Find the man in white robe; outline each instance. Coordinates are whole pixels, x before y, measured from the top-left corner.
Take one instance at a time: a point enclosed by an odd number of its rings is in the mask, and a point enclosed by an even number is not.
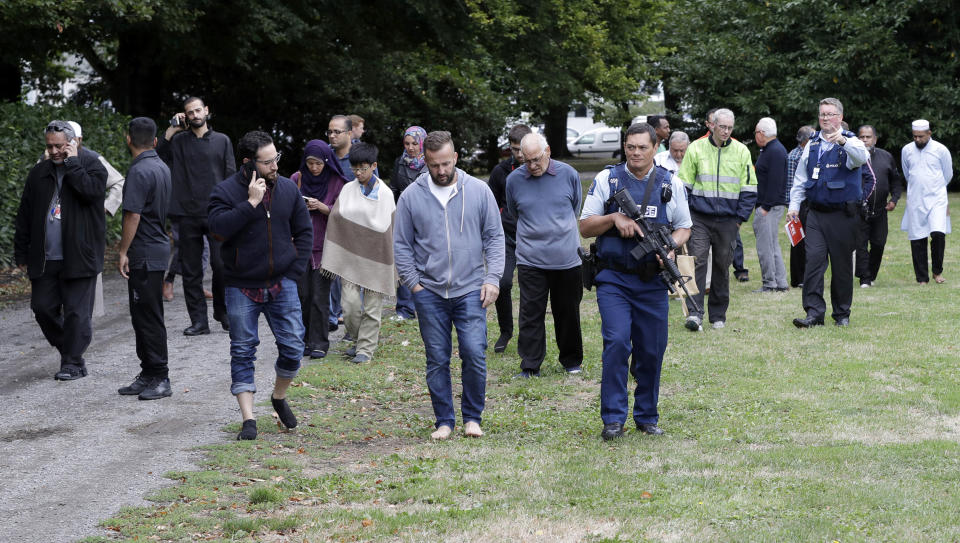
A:
[[[930,238],[933,279],[938,283],[946,281],[942,275],[945,244],[945,235],[951,231],[948,207],[947,187],[953,176],[951,153],[944,145],[932,139],[928,120],[919,119],[912,123],[913,142],[904,146],[901,153],[902,169],[907,185],[907,201],[901,229],[907,231],[911,244],[912,259],[917,283],[924,284],[929,283],[927,253],[927,238]]]

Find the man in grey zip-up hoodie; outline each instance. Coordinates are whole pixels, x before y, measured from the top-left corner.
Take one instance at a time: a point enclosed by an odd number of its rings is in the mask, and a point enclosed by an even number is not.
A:
[[[497,300],[504,263],[504,236],[496,201],[487,184],[456,168],[457,156],[449,131],[438,131],[429,133],[424,142],[425,161],[429,171],[421,176],[402,193],[397,203],[394,231],[395,263],[401,282],[411,290],[426,354],[426,378],[436,419],[432,439],[447,439],[456,425],[449,366],[452,349],[451,330],[455,325],[462,364],[463,393],[461,406],[465,435],[476,438],[483,434],[480,426],[485,397],[486,375],[486,308]]]

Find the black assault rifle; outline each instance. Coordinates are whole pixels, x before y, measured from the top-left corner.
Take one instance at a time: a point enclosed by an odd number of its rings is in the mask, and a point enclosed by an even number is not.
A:
[[[631,251],[631,255],[639,261],[652,252],[658,256],[662,262],[664,268],[661,274],[666,282],[671,293],[676,293],[674,283],[678,284],[692,304],[697,313],[702,313],[703,309],[690,295],[684,283],[693,279],[682,275],[674,261],[668,257],[669,252],[676,250],[678,246],[671,235],[671,230],[666,224],[656,228],[651,228],[627,189],[621,189],[615,193],[613,197],[625,215],[635,222],[641,231],[642,236],[637,235],[633,236],[638,245]]]

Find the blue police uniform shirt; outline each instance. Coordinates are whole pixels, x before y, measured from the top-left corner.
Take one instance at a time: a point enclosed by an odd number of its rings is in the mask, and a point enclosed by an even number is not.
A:
[[[589,189],[582,208],[580,220],[597,215],[604,215],[607,200],[611,197],[609,184],[610,169],[605,169],[596,176]],[[672,224],[674,229],[691,228],[693,223],[690,214],[685,190],[682,181],[675,175],[671,175],[671,188],[674,196],[666,205],[667,221]],[[633,180],[639,182],[639,179],[626,169],[628,176]],[[638,206],[642,203],[638,201]]]

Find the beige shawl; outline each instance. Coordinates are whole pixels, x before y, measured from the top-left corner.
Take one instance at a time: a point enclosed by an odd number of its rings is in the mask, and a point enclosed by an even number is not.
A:
[[[359,182],[353,180],[344,186],[330,213],[325,237],[321,267],[326,274],[339,277],[363,288],[389,296],[396,296],[396,278],[394,265],[393,232],[395,205],[393,194],[389,187],[378,178],[377,183],[370,196],[363,196]]]

